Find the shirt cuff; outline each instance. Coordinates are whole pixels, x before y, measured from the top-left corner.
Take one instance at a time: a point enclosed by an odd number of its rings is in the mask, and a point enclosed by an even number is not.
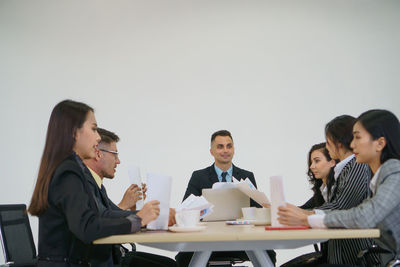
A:
[[[131,233],[133,233],[137,232],[141,229],[141,225],[142,219],[136,215],[133,214],[126,217],[131,223]]]
[[[327,228],[327,227],[323,222],[325,215],[325,214],[318,214],[314,215],[311,215],[307,217],[308,223],[311,228]]]
[[[315,214],[319,215],[323,215],[326,213],[322,210],[316,209],[314,209]]]

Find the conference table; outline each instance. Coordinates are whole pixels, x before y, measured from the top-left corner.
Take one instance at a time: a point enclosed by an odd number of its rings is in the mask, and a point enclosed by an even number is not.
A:
[[[270,249],[292,249],[332,239],[363,238],[377,238],[381,235],[378,229],[320,229],[286,230],[265,230],[265,226],[243,225],[226,225],[225,222],[206,222],[203,231],[195,232],[148,231],[144,230],[138,233],[122,235],[116,235],[103,238],[94,241],[94,244],[113,244],[136,243],[146,246],[171,251],[195,251],[189,266],[206,266],[212,251],[246,251],[254,267],[265,266],[274,266],[265,250]]]

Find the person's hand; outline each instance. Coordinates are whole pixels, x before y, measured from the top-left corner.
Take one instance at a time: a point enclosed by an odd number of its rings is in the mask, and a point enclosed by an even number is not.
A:
[[[307,218],[310,213],[311,212],[302,209],[294,205],[287,203],[286,206],[280,206],[278,209],[278,215],[279,215],[278,219],[279,223],[283,224],[284,225],[300,225],[309,226]]]
[[[125,210],[129,209],[134,210],[136,209],[136,202],[142,198],[142,193],[140,190],[139,186],[135,184],[130,185],[128,188],[125,192],[122,200],[121,201],[118,205],[121,209]]]
[[[144,183],[142,183],[142,189],[143,199],[145,200],[146,199],[147,185]]]
[[[136,213],[136,215],[142,219],[142,226],[144,226],[148,224],[150,222],[154,220],[159,216],[160,212],[160,208],[159,206],[160,202],[156,200],[154,200],[146,203],[141,210]]]
[[[171,208],[169,210],[169,217],[168,226],[172,226],[176,223],[175,218],[175,213],[176,215],[175,209]]]

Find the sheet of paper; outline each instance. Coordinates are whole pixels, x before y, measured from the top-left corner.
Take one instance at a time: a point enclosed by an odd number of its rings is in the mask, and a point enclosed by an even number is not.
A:
[[[213,184],[212,189],[221,189],[234,188],[237,187],[233,184],[235,183],[226,182],[217,182]]]
[[[286,205],[283,187],[283,181],[281,176],[273,176],[270,178],[271,202],[271,226],[273,227],[277,227],[284,226],[277,221],[278,216],[277,214],[278,210],[279,205],[280,206],[284,206]]]
[[[184,200],[176,209],[176,212],[183,210],[199,210],[201,211],[200,218],[202,218],[212,213],[214,205],[206,200],[203,196],[196,196],[192,194]]]
[[[252,184],[249,180],[250,184],[246,180],[236,184],[236,186],[237,188],[248,196],[259,204],[261,205],[266,204],[270,204],[270,202],[267,196],[263,192],[259,191],[253,186],[254,188],[253,190],[251,187]]]
[[[147,229],[154,230],[167,230],[168,228],[169,211],[172,180],[170,176],[160,174],[148,173],[147,176],[147,193],[146,202],[154,200],[160,201],[160,214],[158,218],[147,225]]]
[[[136,166],[133,165],[128,167],[128,174],[130,185],[132,184],[136,184],[137,185],[141,188],[142,186],[142,182],[140,172],[140,168],[137,166]],[[142,199],[141,199],[136,202],[136,209],[138,210],[142,209],[142,208],[144,204],[144,200]]]

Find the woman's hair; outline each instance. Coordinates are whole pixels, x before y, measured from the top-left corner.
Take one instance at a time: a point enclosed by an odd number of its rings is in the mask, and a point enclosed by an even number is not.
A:
[[[347,115],[343,115],[335,118],[325,125],[325,135],[331,139],[336,147],[337,147],[339,143],[343,145],[346,150],[352,151],[350,144],[353,138],[353,127],[356,121],[354,117]]]
[[[48,126],[44,149],[40,164],[39,171],[35,187],[28,210],[30,214],[38,216],[44,213],[48,206],[48,192],[51,179],[56,169],[60,164],[64,160],[73,153],[73,147],[75,143],[75,134],[77,129],[81,128],[86,119],[88,112],[94,109],[83,103],[70,100],[64,100],[55,106],[51,114]]]
[[[327,149],[326,148],[326,143],[320,143],[320,144],[313,145],[308,154],[308,170],[307,174],[309,178],[309,182],[313,185],[312,189],[314,193],[313,199],[313,203],[315,207],[318,207],[322,205],[325,201],[320,190],[320,188],[323,182],[322,179],[316,179],[310,168],[312,163],[311,155],[314,151],[318,150],[322,152],[328,162],[332,160]],[[332,167],[329,172],[326,182],[328,193],[328,195],[330,195],[332,186],[333,186],[334,182],[334,168]]]
[[[357,119],[366,130],[371,135],[373,140],[377,140],[378,138],[383,137],[386,139],[386,145],[382,151],[380,161],[382,165],[386,160],[393,158],[400,159],[400,124],[398,118],[394,114],[389,111],[385,110],[370,110],[361,114]]]

